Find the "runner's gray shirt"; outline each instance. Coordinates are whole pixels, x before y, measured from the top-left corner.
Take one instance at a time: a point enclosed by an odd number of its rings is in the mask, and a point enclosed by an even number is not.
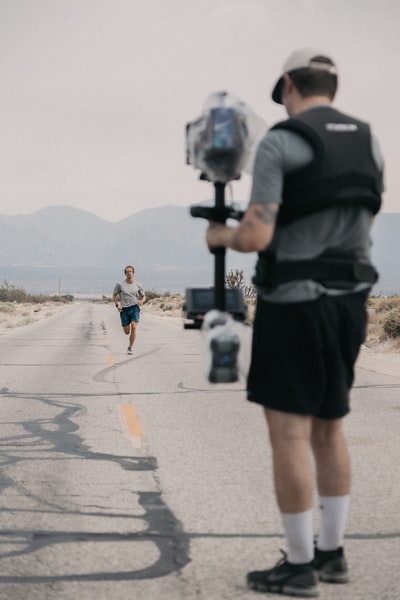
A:
[[[138,304],[140,298],[144,297],[145,293],[140,283],[136,281],[129,283],[125,281],[116,284],[113,291],[114,295],[119,295],[120,299],[121,307],[126,308]]]

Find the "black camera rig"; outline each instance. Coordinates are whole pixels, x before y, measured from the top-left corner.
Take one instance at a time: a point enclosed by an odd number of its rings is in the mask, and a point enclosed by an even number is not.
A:
[[[184,328],[200,328],[205,314],[213,308],[230,313],[235,320],[244,321],[247,313],[247,308],[241,290],[225,287],[225,255],[226,251],[224,247],[217,247],[213,251],[215,261],[214,268],[214,288],[190,288],[186,290],[186,296],[183,311],[185,317],[189,322],[184,324]],[[233,207],[225,205],[225,182],[215,182],[215,205],[208,207],[201,205],[195,205],[190,208],[191,217],[201,218],[222,223],[229,219],[241,220],[244,212]]]
[[[252,172],[251,163],[252,150],[256,145],[265,124],[239,99],[224,91],[213,94],[208,98],[202,114],[198,119],[186,125],[186,162],[201,171],[200,179],[213,183],[215,191],[215,206],[207,207],[201,205],[191,206],[190,213],[192,217],[197,217],[224,224],[228,219],[242,220],[244,212],[225,204],[225,187],[228,182],[240,179],[242,169]],[[212,250],[215,259],[214,278],[214,287],[204,288],[191,288],[186,290],[186,301],[183,308],[183,315],[186,319],[185,328],[201,328],[206,344],[205,359],[205,370],[208,380],[213,383],[227,383],[239,381],[239,375],[247,372],[248,357],[250,352],[246,352],[248,327],[243,324],[247,315],[247,307],[241,289],[225,287],[225,247],[217,247]]]

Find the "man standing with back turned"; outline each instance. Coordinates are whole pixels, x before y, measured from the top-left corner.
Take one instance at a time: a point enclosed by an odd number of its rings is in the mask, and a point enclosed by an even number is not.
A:
[[[129,345],[127,351],[128,355],[132,355],[132,348],[136,338],[136,330],[140,317],[140,306],[145,302],[146,298],[144,290],[139,282],[134,281],[134,267],[128,264],[124,271],[126,277],[125,281],[115,285],[113,292],[113,299],[116,307],[120,314],[121,324],[126,335],[129,335]]]
[[[248,400],[264,406],[272,451],[275,491],[285,533],[287,552],[279,563],[269,570],[252,572],[247,575],[248,586],[253,590],[305,597],[315,597],[319,593],[318,580],[331,583],[347,583],[349,576],[343,545],[351,482],[350,463],[343,427],[344,416],[349,412],[349,393],[354,379],[354,365],[366,332],[366,298],[377,275],[370,261],[370,227],[374,216],[380,210],[383,185],[383,162],[378,143],[367,124],[331,107],[337,88],[337,66],[324,52],[307,48],[292,52],[272,93],[273,100],[284,106],[289,117],[269,130],[259,145],[256,157],[250,202],[242,220],[236,227],[210,222],[207,232],[207,242],[210,249],[221,246],[242,252],[258,251],[259,255],[254,282],[259,290],[254,324],[252,358],[247,387]],[[310,460],[310,448],[314,457],[320,508],[320,526],[315,545],[313,527],[313,466]]]

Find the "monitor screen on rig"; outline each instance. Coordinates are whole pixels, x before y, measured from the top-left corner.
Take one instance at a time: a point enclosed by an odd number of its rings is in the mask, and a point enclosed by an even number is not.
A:
[[[193,313],[204,313],[210,310],[214,307],[214,288],[191,288],[186,290],[186,304],[188,314]],[[225,291],[225,311],[233,313],[241,313],[245,312],[245,304],[241,290],[233,288],[227,288]]]

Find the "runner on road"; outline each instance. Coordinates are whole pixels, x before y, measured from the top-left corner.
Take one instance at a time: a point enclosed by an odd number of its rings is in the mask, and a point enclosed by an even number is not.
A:
[[[124,271],[126,277],[125,281],[116,284],[113,293],[113,299],[116,307],[120,314],[121,323],[124,333],[129,336],[129,345],[127,351],[128,355],[132,355],[132,348],[135,342],[137,325],[140,319],[140,308],[144,303],[146,299],[144,290],[140,283],[134,280],[134,267],[128,264]]]

